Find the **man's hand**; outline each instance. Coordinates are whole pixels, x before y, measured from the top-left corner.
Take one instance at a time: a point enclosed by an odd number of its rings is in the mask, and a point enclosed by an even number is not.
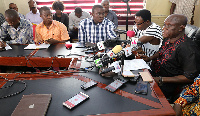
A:
[[[50,44],[59,43],[59,41],[52,38],[47,39],[49,40],[45,40],[46,45],[47,44]]]
[[[151,61],[150,57],[149,57],[145,55],[136,54],[138,55],[135,57],[138,57],[142,59],[146,62],[147,62]]]
[[[38,46],[44,42],[43,40],[39,40],[34,43]]]
[[[78,28],[74,26],[73,29],[73,30],[78,31]]]
[[[4,48],[5,46],[6,48],[6,42],[2,41],[0,41],[0,47]]]
[[[145,53],[141,47],[140,47],[135,51],[139,54],[144,54]]]

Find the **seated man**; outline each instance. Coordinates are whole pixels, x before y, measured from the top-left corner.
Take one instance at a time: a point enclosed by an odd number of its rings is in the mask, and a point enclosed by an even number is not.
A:
[[[115,24],[116,28],[118,27],[118,20],[117,16],[115,12],[111,10],[109,10],[110,5],[108,4],[110,3],[109,0],[102,0],[101,4],[105,9],[105,17],[107,18]]]
[[[91,17],[89,13],[84,11],[81,11],[83,10],[79,7],[77,7],[76,6],[75,11],[71,12],[69,15],[69,35],[71,39],[71,40],[75,38],[77,39],[78,37],[78,29],[80,21],[84,19],[89,18]]]
[[[160,46],[162,42],[162,31],[159,25],[155,24],[156,23],[151,22],[151,15],[150,11],[149,11],[145,9],[138,11],[135,16],[135,25],[133,26],[133,30],[135,33],[135,37],[139,39],[137,40],[140,41],[143,43],[142,48],[145,53],[148,57],[153,55],[158,51]]]
[[[103,7],[104,6],[98,5],[94,5],[92,9],[92,16],[94,17],[90,18],[84,19],[80,22],[79,27],[79,32],[78,39],[79,37],[79,42],[83,43],[86,42],[96,43],[102,41],[104,41],[108,39],[112,39],[116,38],[116,35],[114,31],[113,31],[115,27],[114,23],[109,20],[106,18],[105,17],[105,11]]]
[[[13,9],[17,11],[19,15],[19,17],[25,19],[25,16],[22,14],[18,12],[18,8],[16,4],[14,3],[10,3],[9,5],[9,9]]]
[[[43,22],[41,22],[38,26],[37,24],[36,31],[36,36],[35,41],[36,45],[40,45],[39,44],[44,42],[47,43],[52,44],[56,43],[60,43],[65,42],[70,39],[68,33],[67,29],[65,25],[57,21],[53,20],[52,14],[50,8],[45,6],[39,9],[40,15],[40,16],[43,20]]]
[[[187,19],[184,15],[174,14],[167,17],[164,22],[163,31],[163,37],[165,38],[162,45],[157,53],[150,57],[143,56],[144,61],[156,60],[155,63],[152,63],[152,76],[157,76],[153,79],[158,83],[159,83],[161,89],[165,95],[167,97],[171,96],[177,89],[177,87],[181,87],[185,84],[193,82],[193,79],[198,76],[200,70],[199,49],[195,43],[189,38],[185,35],[185,27],[187,23]],[[178,84],[182,84],[182,85],[178,85]]]
[[[196,79],[195,77],[194,83],[192,85],[188,86],[181,92],[180,97],[176,100],[174,105],[173,108],[176,113],[177,116],[187,115],[188,116],[198,116],[200,115],[199,110],[200,112],[200,90],[199,92],[200,86],[200,74]]]
[[[5,11],[5,15],[6,23],[5,21],[2,25],[2,28],[0,32],[0,39],[7,42],[9,44],[22,44],[33,43],[33,31],[31,22],[24,19],[20,19],[19,15],[18,15],[17,11],[10,9],[9,9]],[[10,36],[9,40],[8,41],[7,37]]]
[[[28,2],[29,6],[29,7],[31,11],[30,12],[26,14],[26,19],[30,21],[31,23],[39,25],[37,24],[39,24],[43,21],[41,17],[40,16],[39,10],[37,10],[37,5],[35,1],[33,0],[31,0]]]

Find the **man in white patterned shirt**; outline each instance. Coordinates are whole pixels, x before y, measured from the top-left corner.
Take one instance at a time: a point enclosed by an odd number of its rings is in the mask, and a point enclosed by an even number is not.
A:
[[[92,9],[92,16],[94,17],[90,18],[84,19],[80,22],[79,27],[79,34],[78,36],[79,42],[83,43],[87,42],[96,43],[102,41],[104,41],[108,39],[112,39],[116,38],[116,33],[114,32],[114,28],[116,28],[113,22],[105,18],[105,11],[103,7],[104,6],[98,5],[94,5]]]
[[[170,11],[170,14],[182,14],[186,16],[188,20],[188,24],[189,23],[193,25],[194,24],[194,20],[193,19],[194,15],[195,5],[198,5],[199,4],[199,0],[169,0],[172,4]]]
[[[0,31],[0,40],[6,41],[9,44],[22,44],[33,43],[33,31],[31,22],[27,20],[23,19],[21,19],[16,11],[12,9],[9,9],[5,11],[5,15],[6,23],[5,21],[2,25],[2,29]],[[3,44],[0,44],[0,48],[1,46]],[[8,37],[8,36],[10,36],[9,40]]]
[[[162,31],[159,25],[155,24],[156,23],[151,22],[151,14],[149,10],[144,9],[139,11],[138,11],[135,16],[135,25],[133,26],[133,30],[135,33],[135,37],[139,39],[137,40],[140,41],[143,43],[142,48],[145,53],[144,55],[148,56],[149,57],[153,55],[158,51],[160,46],[161,46],[162,40]]]

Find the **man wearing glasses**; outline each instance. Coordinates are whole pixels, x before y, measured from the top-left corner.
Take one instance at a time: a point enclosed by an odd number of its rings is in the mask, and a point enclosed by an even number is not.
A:
[[[40,18],[40,14],[38,10],[37,9],[37,5],[35,1],[33,0],[31,0],[27,3],[29,4],[30,12],[26,14],[26,19],[30,21],[31,23],[39,25],[37,24],[39,24],[43,21],[41,17]]]
[[[5,42],[7,42],[9,44],[22,44],[33,43],[33,31],[31,22],[24,19],[20,18],[18,12],[12,9],[9,9],[5,11],[5,17],[6,21],[2,24],[2,27],[0,31],[0,40],[4,40],[0,42],[0,47],[5,47]]]
[[[84,43],[86,42],[97,43],[101,41],[104,41],[108,39],[112,39],[116,38],[116,35],[113,29],[116,28],[113,22],[105,18],[105,11],[103,7],[104,6],[98,5],[94,5],[92,9],[92,16],[94,17],[90,18],[84,19],[80,22],[79,27],[79,35],[78,33],[79,42]]]
[[[138,11],[135,16],[135,25],[133,26],[133,30],[135,33],[135,38],[138,38],[138,41],[142,41],[140,42],[144,43],[142,46],[143,51],[145,52],[144,55],[147,55],[149,57],[156,53],[159,49],[160,46],[162,42],[162,32],[160,26],[152,22],[151,21],[151,14],[149,10],[144,9],[139,11]]]

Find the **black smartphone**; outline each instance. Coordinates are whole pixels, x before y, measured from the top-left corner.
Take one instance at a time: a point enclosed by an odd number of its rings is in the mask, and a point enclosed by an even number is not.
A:
[[[116,79],[118,80],[115,80],[115,81],[111,83],[107,86],[105,88],[112,92],[114,92],[126,82]]]
[[[82,86],[81,84],[81,88],[86,89],[87,89],[97,84],[97,82],[95,82],[91,80],[91,81],[88,82],[83,84]]]
[[[143,82],[138,82],[135,90],[135,93],[142,94],[146,95],[148,91],[147,84],[148,86],[148,82],[141,81]]]

